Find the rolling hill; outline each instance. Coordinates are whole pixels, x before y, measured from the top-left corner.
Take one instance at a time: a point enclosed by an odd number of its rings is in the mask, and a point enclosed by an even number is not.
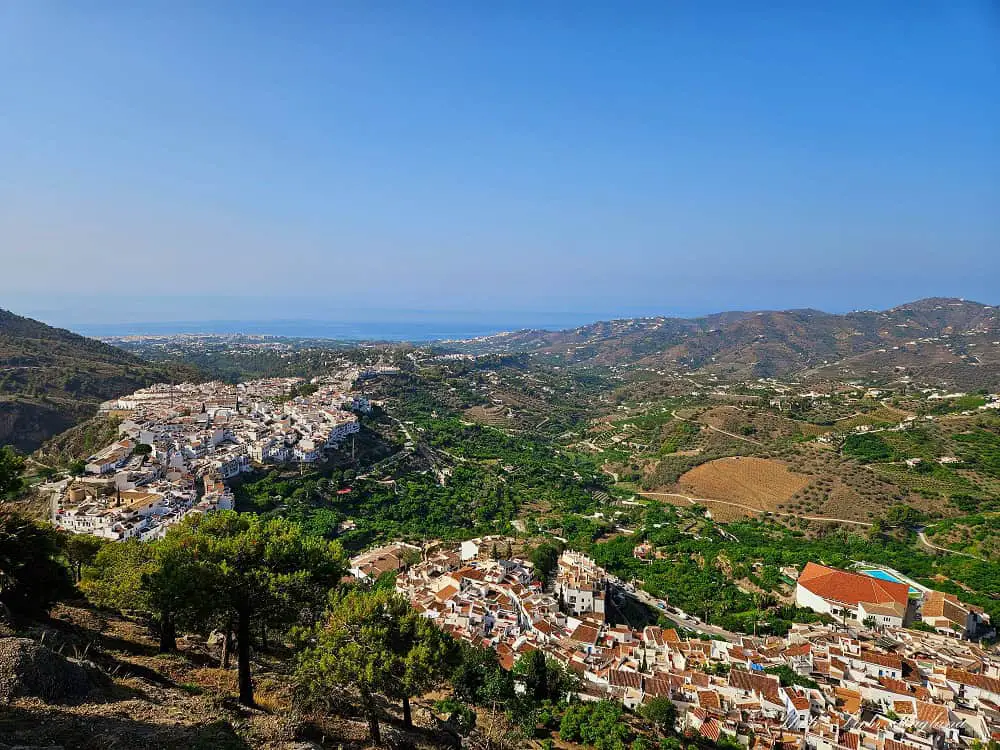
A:
[[[695,318],[645,318],[605,321],[565,331],[527,330],[459,342],[448,342],[448,347],[467,352],[524,352],[553,356],[565,362],[612,366],[625,364],[677,370],[704,371],[731,378],[782,377],[824,377],[835,378],[907,374],[912,377],[968,387],[997,387],[1000,381],[1000,308],[958,299],[929,298],[882,311],[858,311],[840,315],[808,309],[780,311],[726,312]]]
[[[191,367],[154,364],[109,345],[0,309],[0,444],[11,444],[23,451],[33,450],[46,439],[93,415],[100,402],[158,381],[197,378],[197,372]]]

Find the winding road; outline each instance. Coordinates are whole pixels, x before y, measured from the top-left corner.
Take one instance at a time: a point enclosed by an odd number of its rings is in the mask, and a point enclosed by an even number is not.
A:
[[[966,557],[983,562],[988,562],[988,560],[978,556],[963,552],[950,549],[933,544],[927,538],[923,529],[918,532],[918,537],[921,544],[930,550],[943,552]]]

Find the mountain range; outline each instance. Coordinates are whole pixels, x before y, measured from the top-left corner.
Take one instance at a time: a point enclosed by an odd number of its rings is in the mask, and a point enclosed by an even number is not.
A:
[[[1000,307],[952,298],[929,298],[883,310],[833,314],[811,309],[726,312],[694,318],[650,317],[604,321],[561,331],[524,330],[441,344],[449,350],[472,353],[527,353],[569,365],[643,369],[655,372],[701,372],[727,379],[776,378],[808,380],[879,379],[909,378],[916,383],[966,389],[1000,389]],[[198,369],[183,363],[150,362],[122,349],[0,309],[0,445],[9,443],[26,452],[95,413],[99,402],[156,382],[201,378]]]
[[[469,353],[524,352],[551,356],[568,364],[621,365],[709,372],[726,378],[830,378],[908,375],[913,378],[965,387],[995,387],[1000,384],[1000,308],[960,299],[928,298],[882,311],[857,311],[837,315],[812,309],[727,312],[694,318],[654,317],[606,321],[561,331],[525,330],[447,344],[450,348]]]

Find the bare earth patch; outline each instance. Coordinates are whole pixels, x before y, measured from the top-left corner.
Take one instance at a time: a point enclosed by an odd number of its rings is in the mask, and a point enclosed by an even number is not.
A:
[[[811,482],[810,477],[790,471],[784,463],[776,460],[751,457],[732,457],[714,460],[693,468],[680,477],[678,484],[695,496],[729,501],[746,505],[764,511],[778,511],[778,505],[785,502]]]

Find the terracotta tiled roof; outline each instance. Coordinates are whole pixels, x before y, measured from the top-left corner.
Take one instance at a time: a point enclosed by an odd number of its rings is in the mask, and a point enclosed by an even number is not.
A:
[[[698,692],[698,701],[699,705],[708,710],[721,710],[721,701],[719,696],[716,692],[709,690],[702,690]]]
[[[608,675],[609,684],[614,687],[619,687],[641,689],[642,683],[642,675],[637,672],[622,670],[611,670]]]
[[[902,618],[905,614],[907,605],[903,602],[896,601],[882,604],[868,603],[862,603],[866,614],[872,615],[893,616]]]
[[[937,591],[931,591],[926,595],[921,612],[922,618],[943,618],[962,629],[965,627],[970,608],[959,600],[955,595]]]
[[[908,695],[910,691],[907,684],[901,680],[884,677],[880,677],[878,681],[881,687],[887,691],[899,694]]]
[[[965,685],[971,686],[994,693],[1000,694],[1000,679],[988,677],[984,675],[976,674],[963,670],[948,668],[946,672],[946,677],[949,681],[953,681]]]
[[[808,710],[810,706],[809,700],[803,696],[799,695],[789,696],[793,705],[798,711]]]
[[[914,714],[914,706],[912,701],[904,700],[893,701],[893,711],[899,715],[910,715]]]
[[[647,642],[659,646],[664,644],[663,632],[661,628],[657,626],[647,626],[643,631],[643,639]]]
[[[910,589],[906,584],[887,581],[872,577],[835,569],[809,562],[800,575],[797,583],[821,598],[852,605],[856,605],[860,602],[879,604],[898,602],[906,606]]]
[[[843,703],[843,711],[849,714],[854,714],[860,709],[861,701],[861,696],[859,692],[851,689],[840,687],[835,687],[835,696],[838,701]]]
[[[646,678],[644,681],[644,690],[647,695],[659,697],[664,696],[669,697],[671,693],[669,680],[654,678]]]
[[[446,601],[458,593],[458,589],[454,586],[449,585],[444,587],[435,594],[436,598],[441,601]]]
[[[466,567],[456,571],[451,576],[457,580],[462,580],[464,577],[472,580],[482,581],[485,577],[485,571],[470,567]]]
[[[684,677],[682,675],[671,673],[658,672],[656,676],[659,679],[664,679],[668,681],[673,689],[682,688],[685,683]]]
[[[496,651],[498,655],[501,666],[505,669],[509,670],[513,668],[515,659],[513,649],[505,643],[499,643],[496,647]]]
[[[774,703],[782,704],[779,693],[780,682],[777,677],[737,669],[733,669],[729,675],[729,685],[761,696]]]
[[[533,623],[533,627],[539,631],[547,635],[555,631],[555,628],[547,621],[543,619]]]
[[[699,687],[708,687],[711,683],[709,676],[702,672],[691,672],[690,675],[691,683]]]
[[[591,626],[580,624],[573,632],[570,636],[571,640],[591,645],[595,645],[599,634],[597,629]]]
[[[902,659],[897,656],[866,650],[861,651],[860,659],[864,662],[890,668],[902,672]]]
[[[721,725],[716,719],[710,719],[702,724],[700,731],[701,735],[714,742],[718,740],[721,733]]]
[[[916,712],[918,721],[925,722],[936,727],[943,727],[949,725],[949,714],[946,706],[931,703],[923,701],[916,701]]]

